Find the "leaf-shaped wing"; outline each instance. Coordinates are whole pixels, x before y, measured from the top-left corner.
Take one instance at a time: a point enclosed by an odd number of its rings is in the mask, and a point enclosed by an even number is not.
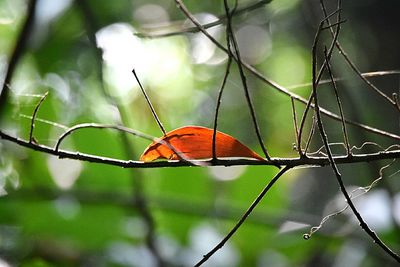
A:
[[[162,158],[176,160],[180,159],[176,152],[183,154],[187,160],[212,158],[213,154],[212,149],[212,143],[213,129],[197,126],[185,126],[171,131],[161,138],[162,142],[154,142],[149,145],[141,156],[139,160],[147,162]],[[216,155],[218,158],[231,157],[236,157],[253,158],[259,160],[265,160],[255,152],[231,136],[221,132],[217,131],[216,136]]]

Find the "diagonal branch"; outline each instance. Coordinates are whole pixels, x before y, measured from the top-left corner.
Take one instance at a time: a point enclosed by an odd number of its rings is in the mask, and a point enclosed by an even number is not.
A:
[[[143,32],[136,33],[134,34],[140,38],[160,38],[167,37],[184,34],[185,33],[195,33],[201,30],[196,26],[194,27],[190,27],[181,29],[176,31],[162,32],[161,33]],[[273,0],[260,0],[259,2],[251,3],[247,6],[239,8],[235,11],[235,16],[248,13],[248,12],[256,10],[271,2]],[[212,22],[202,25],[203,28],[206,29],[214,27],[224,23],[227,19],[227,14],[218,16],[218,19]],[[162,27],[157,27],[157,31],[163,28],[171,28],[171,23],[166,26]],[[183,25],[183,22],[179,23]]]
[[[137,81],[140,88],[150,109],[151,109],[152,114],[164,136],[166,135],[166,131],[157,114],[150,100],[150,99],[141,83],[134,69],[133,68],[132,72],[135,77],[136,81]]]
[[[313,74],[312,78],[313,80],[313,91],[317,121],[318,128],[323,142],[325,147],[330,164],[335,175],[341,191],[345,198],[350,208],[353,212],[359,222],[361,227],[373,240],[377,245],[398,262],[400,263],[400,256],[394,252],[379,238],[375,232],[371,230],[367,223],[364,220],[354,205],[351,198],[348,193],[342,179],[342,177],[339,171],[329,145],[328,138],[324,128],[319,107],[317,91],[318,84],[315,70],[316,68],[316,51],[314,48],[312,57],[313,59],[312,65],[313,65]],[[319,30],[315,37],[315,41],[313,47],[317,46],[319,35]],[[342,0],[338,0],[338,5],[340,6]],[[340,21],[340,11],[339,16],[338,21]],[[340,25],[337,26],[340,28]]]
[[[351,60],[346,52],[341,45],[338,40],[337,41],[336,39],[335,44],[341,54],[350,67],[364,83],[365,83],[374,91],[389,103],[395,108],[399,111],[400,111],[400,107],[397,105],[396,101],[392,99],[384,93],[377,87],[365,77],[363,76],[361,72],[352,60]],[[321,9],[326,16],[327,13],[326,8],[323,0],[320,0]],[[330,19],[327,20],[328,26],[331,24],[329,20]],[[330,31],[333,36],[333,32],[331,28],[330,27]]]
[[[251,115],[252,120],[257,137],[260,145],[262,149],[267,160],[270,160],[270,157],[263,141],[261,134],[260,127],[259,127],[255,110],[249,91],[246,77],[243,70],[241,57],[240,52],[237,41],[232,28],[232,15],[229,9],[228,5],[227,0],[224,0],[224,6],[227,18],[227,34],[231,37],[227,39],[232,42],[234,50],[233,52],[230,47],[232,46],[228,45],[229,54],[231,55],[235,54],[237,59],[237,64],[239,71],[246,99]]]
[[[338,106],[341,118],[342,129],[344,140],[345,145],[348,156],[351,156],[351,153],[349,141],[347,130],[345,122],[343,109],[341,101],[339,95],[336,83],[334,80],[333,74],[331,68],[329,60],[327,56],[327,51],[325,46],[325,48],[324,53],[327,64],[327,70],[331,79],[334,92]]]
[[[272,187],[278,180],[285,173],[293,167],[287,166],[286,166],[279,171],[264,188],[253,202],[239,220],[227,235],[209,252],[205,255],[203,257],[195,266],[196,267],[200,266],[204,263],[214,254],[220,249],[221,249],[228,240],[232,237],[245,221],[259,203]]]
[[[35,122],[37,114],[38,111],[41,105],[45,99],[48,95],[48,90],[40,99],[36,106],[32,115],[31,122],[29,137],[29,141],[32,142],[34,142],[34,136],[33,134],[35,126]]]
[[[320,22],[315,38],[314,43],[312,47],[312,55],[316,57],[316,43],[323,29],[323,26],[326,21],[335,14],[338,14],[338,20],[337,18],[338,23],[328,52],[327,53],[326,59],[324,59],[323,63],[317,74],[317,67],[316,58],[313,62],[312,69],[312,74],[314,78],[315,76],[315,81],[313,81],[313,85],[318,85],[327,64],[327,60],[329,60],[332,54],[335,43],[339,35],[340,27],[340,10],[339,8],[327,16]],[[300,123],[299,132],[299,139],[302,140],[302,134],[309,109],[311,108],[312,100],[313,102],[314,94],[312,90],[309,98]],[[299,146],[299,153],[302,154],[302,150]]]
[[[243,67],[244,67],[249,71],[257,78],[282,93],[304,104],[309,103],[306,99],[290,91],[284,87],[273,81],[269,79],[262,74],[252,66],[246,62],[242,62]],[[192,23],[212,42],[221,50],[228,54],[228,50],[212,36],[207,32],[197,20],[189,11],[181,0],[175,0],[176,5]],[[363,129],[369,132],[388,137],[393,139],[400,140],[400,136],[392,133],[363,124],[346,119],[345,121],[346,123]],[[340,121],[340,116],[330,111],[320,107],[321,113],[335,120]],[[314,108],[314,104],[311,104],[311,108]],[[237,61],[235,54],[233,58]]]

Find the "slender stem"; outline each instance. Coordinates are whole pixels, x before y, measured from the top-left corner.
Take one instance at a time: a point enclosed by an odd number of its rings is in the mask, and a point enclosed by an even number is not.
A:
[[[133,68],[132,72],[134,75],[144,96],[150,108],[154,118],[156,121],[158,125],[164,136],[166,135],[166,131],[157,114],[145,90],[141,84],[141,83],[134,69]]]
[[[163,32],[159,32],[166,28],[170,28],[177,23],[181,24],[180,27],[185,23],[183,22],[174,22],[163,27],[162,25],[157,27],[157,32],[159,33],[143,32],[136,33],[134,34],[140,38],[158,38],[169,37],[186,33],[195,33],[201,30],[197,27],[191,27],[185,28],[175,31]],[[235,16],[248,13],[248,12],[259,9],[272,1],[273,0],[260,0],[259,2],[251,3],[247,6],[239,8],[235,11]],[[224,23],[227,19],[226,14],[218,16],[218,19],[212,22],[202,25],[203,28],[206,29],[217,26]]]
[[[216,150],[216,136],[218,124],[218,116],[220,108],[222,96],[229,74],[230,69],[232,61],[232,58],[229,56],[223,81],[219,91],[217,101],[214,119],[213,133],[212,142],[212,147],[213,159],[217,161]],[[229,37],[227,37],[228,39],[228,43],[229,41]]]
[[[331,79],[334,91],[340,114],[341,118],[342,128],[347,154],[348,155],[350,156],[351,154],[349,140],[346,126],[344,116],[343,109],[339,95],[337,86],[335,81],[334,80],[333,74],[331,68],[327,55],[326,46],[324,52],[327,62],[327,70]]]
[[[292,97],[291,100],[292,114],[293,118],[294,130],[297,149],[297,150],[299,153],[300,158],[302,155],[301,141],[299,138],[299,132],[297,120],[297,116],[294,99]]]
[[[198,263],[193,266],[197,267],[200,266],[204,263],[215,253],[224,246],[224,245],[235,233],[246,220],[248,217],[263,198],[267,193],[283,174],[287,172],[288,170],[292,168],[293,167],[287,166],[283,168],[279,170],[279,171],[263,189],[253,202],[239,220],[226,236],[209,252],[205,255],[203,257]]]
[[[312,83],[318,85],[322,77],[322,75],[326,67],[327,62],[330,58],[332,54],[335,43],[339,35],[340,23],[338,23],[336,29],[335,33],[328,52],[327,51],[327,56],[318,72],[318,76],[316,73],[317,69],[317,59],[313,60],[312,71],[313,77],[315,77],[315,81]],[[337,21],[340,22],[340,10],[339,8],[329,15],[326,16],[320,23],[313,43],[312,50],[312,54],[315,58],[316,56],[317,42],[322,31],[324,23],[332,16],[337,13],[338,15]],[[307,102],[307,104],[301,120],[299,132],[299,138],[301,141],[302,134],[309,109],[310,110],[313,99],[313,91],[312,91]]]
[[[243,69],[241,56],[237,41],[232,28],[232,19],[227,1],[228,0],[224,0],[224,5],[227,18],[227,32],[230,36],[230,39],[233,45],[234,51],[236,53],[232,53],[231,46],[228,46],[228,51],[230,51],[230,55],[235,54],[237,59],[237,64],[239,71],[246,99],[251,115],[255,131],[260,145],[263,151],[266,158],[270,161],[270,157],[264,143],[259,126],[257,120],[255,109],[250,95],[245,74]]]
[[[316,123],[315,116],[313,116],[312,120],[312,124],[310,132],[308,137],[306,143],[304,150],[304,154],[307,155],[307,153],[310,143],[311,145],[312,138],[314,135]]]
[[[244,67],[259,79],[268,85],[274,88],[280,92],[288,96],[292,97],[296,100],[306,105],[308,101],[304,98],[290,91],[286,88],[275,82],[267,78],[251,65],[245,62],[242,62],[242,66]],[[212,42],[221,50],[228,54],[228,49],[226,48],[205,30],[195,17],[191,14],[187,8],[181,0],[175,0],[176,5],[193,24]],[[369,132],[373,133],[393,139],[400,140],[400,136],[395,134],[360,123],[356,122],[346,119],[346,123],[357,127]],[[320,107],[320,111],[325,115],[335,120],[340,121],[340,116],[330,111]],[[311,104],[311,108],[314,108],[314,104]],[[235,54],[233,58],[237,61]]]
[[[396,102],[384,93],[377,87],[366,78],[363,76],[361,72],[356,65],[349,57],[345,50],[343,48],[338,40],[337,41],[336,39],[335,44],[338,49],[340,53],[353,71],[355,72],[360,79],[379,95],[399,111],[400,111],[400,107],[397,106]],[[327,13],[326,10],[323,0],[320,0],[321,8],[325,15]],[[330,31],[332,35],[334,34],[331,27],[330,27]],[[329,27],[330,23],[329,18],[327,21]]]
[[[318,103],[316,91],[316,87],[315,89],[314,96],[315,100],[315,104],[317,116],[317,122],[323,142],[327,152],[328,158],[339,185],[340,189],[346,200],[349,206],[353,212],[359,222],[362,229],[373,239],[374,243],[378,245],[382,249],[390,256],[398,262],[400,263],[400,256],[391,250],[377,235],[368,225],[364,220],[354,205],[348,193],[344,184],[340,173],[338,169],[334,158],[330,149],[328,140],[322,122],[320,113],[318,107]]]
[[[41,98],[35,108],[31,119],[30,133],[29,136],[29,142],[33,142],[34,140],[33,132],[34,130],[35,125],[35,121],[37,114],[38,111],[41,105],[47,96],[48,94],[48,92],[46,92]]]
[[[353,212],[359,222],[362,229],[372,238],[374,242],[388,254],[398,262],[400,263],[400,256],[398,255],[385,245],[381,239],[377,236],[375,232],[371,230],[367,223],[364,220],[354,205],[351,198],[348,193],[342,179],[341,175],[335,162],[335,160],[330,149],[328,138],[324,128],[319,107],[318,99],[317,90],[318,85],[316,79],[315,72],[313,72],[313,91],[317,123],[321,137],[325,147],[330,164],[335,175],[341,191],[345,198],[349,206]],[[313,66],[317,65],[316,64],[316,52],[317,51],[313,50]],[[315,45],[318,41],[318,34],[316,34],[316,38]],[[338,5],[340,6],[342,0],[338,0]],[[340,12],[338,21],[340,21]]]
[[[192,161],[187,158],[183,153],[175,149],[170,143],[163,140],[146,134],[139,131],[128,128],[123,126],[117,125],[109,125],[93,123],[83,123],[74,126],[65,131],[59,138],[54,148],[54,152],[58,152],[61,144],[64,139],[75,131],[81,129],[89,128],[104,129],[114,129],[123,132],[127,133],[155,142],[168,146],[181,160],[189,163],[192,165],[196,165],[199,163],[191,163]]]
[[[367,78],[378,77],[382,77],[392,75],[399,75],[400,73],[400,71],[398,70],[389,70],[387,71],[379,71],[367,72],[361,73],[362,77]],[[298,84],[286,87],[288,88],[286,89],[295,89],[312,86],[312,83],[310,82],[308,83]],[[323,79],[325,80],[320,80],[319,85],[332,83],[332,80],[330,79]],[[346,80],[348,78],[344,77],[335,77],[334,80],[336,82],[341,82]]]

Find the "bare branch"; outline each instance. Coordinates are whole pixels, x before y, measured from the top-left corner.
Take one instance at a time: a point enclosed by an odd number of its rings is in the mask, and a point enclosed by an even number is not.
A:
[[[48,92],[46,92],[41,98],[35,108],[31,119],[30,133],[29,136],[29,142],[33,142],[34,140],[34,138],[33,133],[35,125],[35,121],[37,113],[41,105],[47,96],[48,94]]]
[[[140,38],[160,38],[167,37],[184,34],[185,33],[195,33],[201,31],[197,26],[193,27],[183,28],[176,31],[163,31],[163,28],[168,30],[172,26],[169,24],[163,27],[157,24],[157,31],[162,31],[157,33],[149,32],[139,32],[134,34]],[[247,6],[242,7],[237,9],[234,15],[236,16],[247,13],[251,11],[256,10],[271,2],[271,0],[261,0],[258,2],[252,3]],[[217,26],[224,23],[227,19],[226,14],[218,16],[218,19],[212,22],[202,25],[203,28],[206,29]],[[179,22],[181,28],[184,22]],[[177,24],[176,22],[171,24]]]
[[[400,73],[400,71],[398,70],[390,70],[386,71],[377,71],[361,73],[361,75],[365,78],[381,77],[385,76],[394,75],[399,75]],[[288,89],[294,89],[312,86],[312,83],[310,82],[308,83],[298,84],[285,87]],[[324,84],[328,84],[332,83],[332,80],[330,79],[323,79],[325,80],[320,80],[319,84],[321,85]],[[347,80],[347,78],[339,77],[335,77],[333,81],[335,82],[339,82]]]
[[[312,119],[312,123],[308,138],[307,139],[306,144],[304,150],[304,154],[308,156],[307,152],[310,144],[311,144],[312,139],[314,135],[316,126],[316,122],[315,115],[313,115]],[[299,140],[301,141],[300,137]]]
[[[164,136],[166,135],[166,131],[161,122],[147,94],[140,82],[140,81],[134,69],[133,68],[132,72],[134,75],[144,96],[146,100],[156,121]]]
[[[352,155],[351,154],[349,142],[348,135],[345,122],[342,105],[341,102],[338,92],[338,90],[335,82],[334,79],[330,65],[329,60],[327,56],[327,51],[325,46],[324,55],[325,53],[325,59],[327,63],[327,70],[331,79],[334,91],[340,114],[341,118],[342,128],[344,139],[348,156]]]
[[[267,160],[270,160],[270,157],[264,143],[258,123],[255,110],[249,91],[246,77],[243,70],[241,57],[237,41],[232,28],[232,22],[231,15],[227,1],[228,0],[224,0],[224,5],[227,18],[227,34],[231,37],[229,38],[232,43],[234,49],[234,54],[230,45],[228,45],[229,54],[231,55],[235,54],[237,59],[237,64],[239,71],[246,99],[250,112],[254,127],[259,143],[262,149]]]
[[[252,212],[253,210],[259,203],[267,193],[283,174],[285,174],[291,167],[286,166],[286,167],[281,169],[270,181],[264,188],[253,202],[240,219],[227,235],[209,252],[205,255],[203,257],[195,266],[196,267],[200,266],[204,263],[216,252],[223,247],[226,242],[231,238],[244,222],[247,218]]]
[[[218,94],[216,107],[214,119],[213,133],[212,142],[212,147],[213,159],[215,160],[217,159],[216,154],[216,136],[218,124],[218,117],[223,91],[225,87],[229,73],[232,61],[232,57],[230,56],[229,56],[223,81]],[[229,46],[229,35],[227,35],[227,42]]]
[[[195,165],[199,163],[194,163],[186,157],[183,152],[176,150],[170,143],[163,140],[146,134],[139,131],[128,128],[123,126],[115,125],[110,125],[91,123],[83,123],[74,126],[70,128],[60,136],[54,148],[55,152],[59,152],[59,147],[64,139],[75,131],[81,129],[87,128],[108,129],[113,129],[128,133],[145,139],[165,145],[173,151],[182,161],[190,163],[191,165]]]
[[[373,240],[373,241],[389,255],[398,262],[400,262],[400,257],[387,246],[383,242],[376,234],[375,232],[371,230],[367,223],[364,220],[354,205],[351,198],[348,193],[342,179],[342,177],[339,171],[334,158],[330,149],[328,140],[327,135],[324,128],[318,103],[317,87],[318,85],[315,70],[313,73],[313,92],[315,105],[315,109],[317,118],[317,123],[322,140],[326,149],[329,161],[338,183],[341,191],[345,198],[349,206],[353,212],[359,222],[361,227]],[[317,65],[316,64],[316,52],[314,48],[313,53],[313,66]],[[318,41],[318,37],[319,33],[317,33],[315,40],[315,45]],[[338,0],[338,5],[341,6],[341,0]],[[339,16],[338,21],[340,21],[340,11]]]
[[[385,169],[390,167],[395,161],[395,159],[393,159],[390,163],[382,167],[379,171],[379,177],[377,178],[371,183],[367,186],[361,187],[359,187],[351,191],[349,195],[352,200],[357,198],[367,193],[379,183],[383,178],[383,172]],[[341,214],[349,208],[349,204],[346,204],[343,208],[339,210],[329,214],[323,218],[318,226],[313,226],[307,234],[306,232],[303,236],[304,239],[308,239],[312,237],[313,234],[320,230],[327,221],[336,216]],[[358,194],[354,194],[358,192],[360,192]]]
[[[302,103],[306,105],[308,101],[304,98],[290,91],[284,87],[273,81],[269,79],[262,74],[252,66],[246,62],[242,62],[242,65],[256,77],[265,83],[269,85],[285,95],[289,96]],[[174,0],[177,6],[196,26],[204,35],[220,49],[226,53],[229,53],[228,49],[221,44],[205,30],[199,22],[191,14],[187,8],[181,0]],[[363,124],[346,119],[346,123],[363,129],[369,132],[388,137],[393,139],[400,140],[400,136],[392,133]],[[340,121],[340,116],[330,111],[320,107],[320,111],[325,115],[335,120]],[[315,108],[313,104],[311,104],[311,108]],[[234,59],[237,61],[235,54]]]
[[[357,75],[365,83],[373,90],[384,99],[399,111],[400,111],[400,107],[397,106],[396,102],[384,93],[377,87],[367,79],[363,76],[361,72],[355,64],[349,57],[341,45],[338,40],[337,41],[336,39],[335,44],[338,49],[340,53],[351,68]],[[321,8],[324,14],[326,15],[326,9],[323,1],[321,0],[320,0]],[[331,24],[328,18],[327,21],[328,25],[332,25]],[[331,28],[330,27],[330,31],[333,36],[333,32]]]
[[[329,15],[328,15],[320,22],[314,41],[312,48],[312,56],[315,57],[312,61],[313,62],[312,69],[312,74],[315,79],[313,82],[313,86],[318,85],[324,71],[326,67],[327,62],[330,58],[332,54],[335,43],[339,35],[340,28],[340,24],[337,25],[335,33],[328,52],[327,53],[326,59],[324,59],[323,63],[317,74],[317,63],[316,56],[317,42],[321,33],[324,24],[329,18],[335,14],[338,14],[338,23],[340,20],[339,16],[340,14],[340,9],[338,9]],[[299,132],[299,139],[301,139],[307,116],[308,112],[311,107],[312,102],[314,97],[314,93],[312,91],[303,114],[300,125]]]
[[[299,132],[298,128],[297,117],[294,100],[295,99],[291,98],[291,102],[292,112],[294,128],[296,144],[296,148],[299,153],[300,158],[302,156],[301,147],[301,140],[299,138]]]

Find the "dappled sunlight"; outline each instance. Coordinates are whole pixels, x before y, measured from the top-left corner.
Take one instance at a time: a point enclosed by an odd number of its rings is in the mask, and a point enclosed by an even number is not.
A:
[[[53,156],[49,156],[47,160],[48,167],[54,181],[57,186],[61,189],[66,190],[72,187],[79,176],[81,172],[83,167],[81,162],[77,161],[69,160],[61,160]]]
[[[157,93],[164,97],[170,98],[183,97],[190,95],[191,90],[190,81],[191,74],[185,60],[186,54],[181,52],[184,45],[180,40],[154,40],[145,41],[138,38],[133,35],[135,30],[128,24],[119,23],[108,26],[102,29],[96,34],[99,47],[103,50],[103,57],[105,61],[105,66],[104,73],[106,82],[110,86],[111,94],[118,97],[121,101],[129,103],[135,98],[141,95],[139,88],[131,70],[135,69],[144,86],[153,89],[157,88]]]
[[[213,62],[212,59],[214,55],[217,48],[215,46],[203,33],[195,33],[190,37],[191,43],[191,54],[193,61],[193,63],[198,64],[205,64]],[[203,24],[209,23],[218,19],[215,15],[207,13],[201,13],[195,15],[196,19]],[[223,31],[222,27],[217,26],[206,30],[213,38],[219,39]],[[191,22],[187,20],[186,23],[187,26],[194,26]]]
[[[181,256],[182,258],[182,262],[184,266],[192,266],[194,263],[194,259],[196,259],[196,255],[203,255],[208,252],[209,248],[209,244],[216,244],[220,241],[223,236],[219,233],[215,227],[211,225],[206,223],[202,223],[193,228],[190,233],[190,241],[189,248],[184,251]],[[219,252],[219,257],[212,258],[207,262],[206,266],[211,266],[228,267],[237,266],[240,259],[240,254],[238,250],[231,244],[226,244]]]
[[[263,27],[256,25],[247,25],[238,29],[236,33],[235,33],[240,51],[242,57],[244,61],[249,63],[253,65],[259,64],[265,60],[270,54],[272,49],[272,42],[271,38],[268,33]]]
[[[209,172],[215,180],[226,181],[233,180],[239,178],[246,170],[246,166],[234,166],[230,167],[214,166],[215,167],[210,167],[208,168]]]

